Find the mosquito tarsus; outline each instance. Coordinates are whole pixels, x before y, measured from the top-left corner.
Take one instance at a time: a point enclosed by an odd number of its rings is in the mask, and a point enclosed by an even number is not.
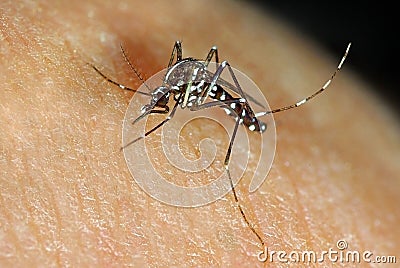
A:
[[[142,107],[141,114],[132,123],[134,124],[148,115],[155,113],[168,114],[166,118],[154,127],[146,132],[143,136],[139,137],[124,145],[121,150],[148,136],[173,118],[178,107],[184,108],[194,111],[214,107],[220,107],[226,110],[227,114],[231,115],[235,120],[234,128],[225,157],[224,164],[236,205],[240,212],[243,219],[252,232],[259,240],[262,250],[258,255],[259,260],[264,253],[265,243],[260,234],[249,221],[242,207],[237,194],[228,168],[233,145],[239,125],[243,123],[250,131],[263,133],[268,126],[257,118],[273,113],[277,113],[301,106],[328,88],[336,75],[340,70],[349,52],[351,43],[349,43],[342,58],[337,67],[331,76],[321,88],[305,98],[293,104],[279,108],[261,112],[255,114],[248,100],[258,103],[253,98],[245,93],[241,87],[228,61],[219,62],[218,48],[214,46],[212,47],[204,60],[199,60],[191,57],[183,58],[182,51],[182,45],[180,41],[176,41],[172,51],[165,76],[162,85],[152,90],[146,83],[140,74],[133,66],[130,62],[122,46],[121,47],[122,53],[125,60],[138,78],[145,84],[150,92],[143,92],[127,87],[112,80],[105,75],[93,65],[94,70],[98,73],[106,80],[122,89],[131,91],[151,97],[150,103]],[[220,78],[221,74],[226,68],[232,79],[234,85]],[[208,71],[208,67],[214,57],[217,71],[213,72]],[[171,111],[168,105],[171,101],[171,96],[174,103]],[[239,96],[234,98],[233,94]]]

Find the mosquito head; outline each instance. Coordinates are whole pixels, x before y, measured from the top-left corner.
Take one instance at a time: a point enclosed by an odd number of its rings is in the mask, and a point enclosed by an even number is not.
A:
[[[151,103],[159,107],[164,107],[168,104],[170,93],[170,89],[164,86],[159,86],[161,87],[158,87],[151,93],[152,97]]]

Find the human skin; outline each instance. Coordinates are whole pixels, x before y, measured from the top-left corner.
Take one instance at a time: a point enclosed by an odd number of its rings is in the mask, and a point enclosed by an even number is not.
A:
[[[242,3],[230,2],[144,1],[104,1],[32,2],[3,1],[0,5],[0,120],[1,142],[0,173],[0,267],[92,266],[117,267],[126,266],[264,266],[256,258],[260,243],[242,220],[231,194],[207,206],[196,208],[181,208],[163,204],[145,194],[135,183],[126,166],[121,148],[121,131],[124,114],[132,94],[106,82],[86,63],[93,63],[117,81],[136,89],[141,83],[123,60],[119,46],[122,42],[134,65],[147,78],[166,66],[175,39],[183,41],[184,56],[204,57],[212,45],[218,45],[221,60],[225,59],[252,78],[262,90],[273,108],[293,103],[317,90],[330,76],[345,49],[330,57],[278,22]],[[370,251],[377,255],[394,255],[399,253],[400,191],[400,150],[399,127],[394,117],[368,90],[368,84],[357,78],[345,64],[329,89],[316,99],[300,108],[276,115],[278,144],[274,163],[267,179],[258,191],[249,195],[247,191],[248,179],[238,186],[242,206],[270,250],[300,251],[337,249],[336,242],[343,238],[349,243],[349,250]],[[205,128],[194,128],[192,135],[201,135]],[[272,266],[287,266],[280,262],[266,263]],[[189,140],[187,146],[196,145],[196,140]],[[323,266],[334,266],[327,259]]]

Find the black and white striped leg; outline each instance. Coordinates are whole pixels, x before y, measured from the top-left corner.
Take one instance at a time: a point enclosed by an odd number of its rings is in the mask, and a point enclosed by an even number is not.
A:
[[[243,105],[245,110],[248,112],[248,116],[251,118],[255,118],[256,123],[258,124],[258,128],[261,129],[264,124],[259,120],[256,118],[254,113],[247,99],[247,94],[245,94],[240,85],[230,65],[227,61],[223,61],[219,66],[214,74],[214,75],[209,87],[203,92],[201,98],[199,98],[199,100],[198,104],[204,104],[207,98],[210,94],[213,89],[217,84],[218,80],[220,77],[223,71],[227,68],[230,74],[236,88],[235,92],[242,98],[244,99]]]
[[[242,109],[236,120],[235,126],[234,129],[229,145],[225,159],[224,164],[224,166],[228,176],[232,192],[234,196],[235,202],[243,218],[247,225],[254,234],[258,239],[260,242],[262,250],[263,253],[264,251],[264,246],[265,244],[261,236],[247,218],[241,205],[234,186],[229,170],[229,164],[233,145],[240,122],[243,118],[244,114],[244,110],[242,107]]]
[[[329,80],[327,80],[323,86],[318,90],[312,94],[301,100],[293,104],[279,108],[268,111],[262,112],[257,114],[256,117],[258,117],[266,115],[272,113],[276,113],[296,108],[304,104],[312,99],[327,89],[334,79],[337,74],[341,69],[348,55],[351,45],[351,43],[349,43],[341,60],[338,65],[336,69],[332,74]]]
[[[204,61],[204,66],[205,64],[206,68],[212,59],[214,55],[215,58],[216,65],[216,69],[218,68],[219,64],[218,50],[216,46],[213,46],[210,50],[207,56]]]
[[[168,68],[170,68],[173,64],[175,56],[176,53],[176,58],[177,58],[175,62],[176,63],[180,62],[182,59],[182,45],[180,41],[176,41],[173,48],[170,59],[168,64]]]
[[[226,156],[224,162],[224,167],[227,173],[231,189],[234,196],[235,203],[239,210],[246,224],[259,240],[261,245],[262,251],[261,256],[264,252],[264,246],[265,244],[260,234],[256,230],[250,222],[247,217],[241,205],[234,186],[229,170],[229,164],[232,150],[235,139],[240,122],[242,121],[245,114],[244,105],[245,99],[241,98],[235,98],[235,99],[223,101],[214,101],[198,105],[192,106],[190,110],[199,110],[219,106],[225,106],[232,103],[236,103],[242,107],[237,117],[232,135],[230,141]]]
[[[227,67],[237,89],[237,91],[241,98],[236,99],[241,103],[241,108],[236,119],[234,130],[231,138],[225,159],[224,164],[229,180],[231,187],[232,192],[234,196],[235,202],[244,220],[249,228],[253,232],[260,242],[263,252],[265,244],[261,236],[255,229],[246,216],[238,198],[229,170],[229,163],[234,141],[235,139],[239,124],[243,120],[246,110],[250,115],[250,116],[254,117],[254,113],[248,103],[245,95],[231,67],[227,61],[223,61],[219,66],[214,74],[213,79],[208,89],[203,95],[205,98],[209,95],[209,91],[216,86],[218,79],[221,75],[225,68]],[[197,107],[207,107],[218,106],[217,102],[204,103],[205,99],[200,103],[198,103]]]

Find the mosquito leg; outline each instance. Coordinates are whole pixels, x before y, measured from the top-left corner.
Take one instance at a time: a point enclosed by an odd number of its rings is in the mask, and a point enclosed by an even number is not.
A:
[[[234,141],[237,133],[238,127],[243,118],[245,114],[244,103],[246,99],[240,98],[230,100],[222,101],[214,101],[198,105],[191,107],[191,109],[196,110],[204,109],[217,106],[224,106],[231,103],[235,103],[240,104],[242,108],[240,110],[236,119],[235,126],[230,141],[226,156],[225,155],[224,166],[226,171],[229,179],[229,181],[236,205],[241,213],[242,217],[250,229],[255,235],[261,243],[262,251],[261,255],[264,254],[264,246],[265,244],[260,234],[256,230],[250,222],[247,217],[241,205],[234,186],[229,170],[229,165],[231,153],[233,146]]]
[[[151,134],[153,132],[159,128],[173,118],[173,116],[174,116],[178,106],[181,98],[179,98],[176,102],[171,112],[168,117],[161,122],[157,125],[145,133],[145,135],[141,137],[139,137],[133,140],[127,144],[122,147],[121,150],[122,150],[140,140]],[[147,113],[148,114],[153,112],[153,110],[152,110]],[[136,119],[135,121],[137,121]]]
[[[254,117],[254,113],[248,103],[245,95],[239,84],[239,83],[232,69],[227,61],[223,61],[219,66],[216,71],[213,78],[212,82],[208,88],[199,99],[201,103],[198,103],[197,108],[202,107],[207,107],[218,106],[217,102],[204,103],[204,102],[210,91],[217,83],[218,79],[225,68],[228,67],[228,69],[237,89],[237,91],[241,98],[237,99],[240,100],[232,103],[241,103],[241,108],[236,119],[234,130],[231,138],[225,159],[224,164],[229,180],[233,195],[234,195],[235,202],[243,218],[247,225],[261,243],[262,251],[263,255],[265,244],[261,236],[249,221],[245,214],[243,209],[238,198],[229,170],[229,163],[234,141],[235,139],[239,124],[243,119],[247,111],[250,116]]]
[[[327,89],[339,71],[340,71],[345,60],[346,59],[350,49],[351,43],[349,43],[343,56],[336,69],[332,74],[329,80],[327,80],[325,84],[318,90],[312,94],[301,100],[293,104],[279,108],[257,114],[256,117],[258,117],[266,115],[271,113],[275,113],[284,111],[301,106],[313,98]]]
[[[149,96],[152,94],[146,92],[142,92],[131,88],[127,87],[112,80],[105,75],[98,69],[93,65],[92,64],[88,64],[98,73],[107,81],[121,88],[121,89],[130,91],[137,92],[137,93]]]
[[[216,68],[217,70],[219,63],[218,50],[216,46],[213,46],[210,50],[205,60],[204,61],[204,66],[205,64],[206,68],[212,59],[214,55],[215,56]]]
[[[234,129],[229,145],[227,153],[225,159],[224,164],[229,180],[232,192],[234,196],[235,202],[243,218],[247,225],[259,240],[261,244],[262,252],[264,252],[264,246],[265,244],[261,236],[255,229],[251,223],[249,221],[246,216],[238,198],[229,170],[229,165],[231,153],[233,145],[235,139],[239,124],[244,115],[244,111],[243,107],[242,109],[236,120],[235,126]]]
[[[251,223],[250,223],[245,214],[238,198],[231,176],[228,168],[226,168],[226,171],[228,175],[231,188],[232,192],[234,196],[235,202],[243,218],[247,225],[254,234],[258,239],[260,242],[262,250],[262,254],[264,253],[264,249],[265,243],[260,235],[255,229]]]
[[[245,99],[245,103],[246,107],[247,108],[252,112],[251,108],[249,107],[248,102],[244,93],[230,65],[227,61],[223,61],[219,66],[214,75],[209,87],[206,88],[208,89],[204,91],[199,101],[202,105],[203,104],[208,96],[209,96],[210,92],[217,84],[218,80],[220,77],[225,68],[227,67],[234,82],[237,90],[237,92],[240,96],[241,97]]]
[[[177,57],[176,63],[181,61],[182,59],[182,45],[180,41],[176,41],[173,48],[169,62],[168,67],[168,68],[172,66],[173,65],[173,61],[176,53]]]
[[[254,114],[251,108],[248,104],[249,103],[247,100],[246,95],[242,89],[232,69],[230,65],[227,61],[223,61],[225,62],[221,63],[221,67],[216,71],[219,71],[218,76],[219,77],[223,70],[227,67],[234,82],[240,96],[245,99],[245,105],[247,109],[251,116],[254,116]],[[217,82],[217,79],[215,79],[215,82]],[[213,81],[214,83],[214,80]],[[211,88],[211,85],[210,86]]]

